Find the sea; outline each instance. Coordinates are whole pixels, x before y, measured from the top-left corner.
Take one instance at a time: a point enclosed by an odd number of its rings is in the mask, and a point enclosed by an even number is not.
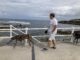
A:
[[[31,23],[30,27],[36,28],[39,27],[37,28],[42,28],[49,27],[49,22],[51,21],[47,20],[22,20],[22,22],[26,22],[24,23],[29,22]],[[66,27],[64,28],[69,27],[79,27],[80,25],[77,25],[65,24],[58,23],[58,28],[62,28]],[[21,20],[20,19],[20,21],[21,21]]]
[[[31,24],[27,27],[32,28],[48,28],[49,26],[49,20],[15,20],[13,21],[18,21],[26,23],[29,22]],[[28,33],[34,36],[45,35],[45,32],[44,34],[45,30],[29,30]],[[75,25],[67,24],[62,24],[58,23],[58,28],[68,28],[69,27],[70,28],[75,27],[79,27],[79,25]],[[5,35],[9,36],[11,34],[8,32],[0,32],[0,36],[7,36]],[[19,34],[23,34],[22,33],[18,31],[13,31]],[[10,21],[11,22],[13,20],[5,20],[5,22],[9,22]],[[42,39],[40,40],[44,40],[46,39]],[[25,32],[24,30],[23,32]],[[15,35],[14,33],[13,35]],[[59,38],[60,38],[60,37],[59,36]]]
[[[30,22],[31,25],[28,27],[38,28],[36,27],[40,28],[49,27],[49,20],[31,20],[19,19],[21,20],[17,19],[8,19],[10,20],[6,19],[2,19],[2,21],[0,18],[0,23],[3,22],[7,23],[5,22],[9,23],[7,22],[11,22],[16,21],[13,23],[18,22],[24,22],[25,23]],[[65,24],[58,23],[58,27],[60,28],[69,27],[79,27],[80,25],[77,25]],[[59,21],[60,21],[60,20],[59,19]]]
[[[16,21],[24,22],[25,23],[30,22],[31,25],[28,27],[38,28],[36,27],[40,28],[49,27],[49,22],[51,21],[47,20],[13,20]],[[80,25],[77,25],[65,24],[58,23],[58,28],[71,27],[79,27]]]

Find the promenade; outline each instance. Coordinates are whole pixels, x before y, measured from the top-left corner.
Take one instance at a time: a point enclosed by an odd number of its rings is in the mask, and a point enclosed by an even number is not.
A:
[[[8,39],[2,38],[4,39],[0,39],[0,60],[80,60],[80,44],[76,45],[74,45],[71,43],[66,43],[59,41],[57,43],[57,49],[53,50],[55,49],[48,48],[48,50],[44,51],[42,51],[42,48],[37,47],[39,46],[34,45],[34,47],[30,47],[28,46],[24,47],[20,46],[16,46],[14,49],[12,45],[7,46],[9,45],[6,45],[6,42],[10,39],[6,38]],[[46,44],[48,43],[44,42],[45,45],[48,45]]]

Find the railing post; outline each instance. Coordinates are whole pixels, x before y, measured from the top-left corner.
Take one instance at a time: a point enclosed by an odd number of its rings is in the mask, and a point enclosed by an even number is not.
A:
[[[10,25],[10,39],[12,36],[12,25]]]
[[[71,42],[73,42],[73,38],[74,28],[73,26],[72,29],[71,36],[72,34],[71,39],[70,43]]]
[[[28,34],[28,28],[25,28],[25,33]]]
[[[26,38],[25,40],[25,46],[29,45],[28,44],[28,40]],[[28,28],[25,28],[25,34],[28,34]]]

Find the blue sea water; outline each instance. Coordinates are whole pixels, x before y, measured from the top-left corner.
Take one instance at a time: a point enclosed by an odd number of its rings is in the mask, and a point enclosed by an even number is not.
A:
[[[44,28],[49,26],[49,20],[5,20],[5,22],[14,21],[18,21],[28,23],[26,22],[30,22],[31,26],[30,24],[29,28]],[[45,33],[45,30],[31,30],[27,32],[33,36],[44,35],[45,35],[44,31]],[[58,27],[58,28],[62,28],[66,27],[64,28],[69,27],[69,28],[72,27],[80,27],[78,25],[74,25],[66,24],[60,24],[59,22]],[[10,36],[10,32],[0,32],[0,36]],[[20,34],[22,34],[18,31],[13,31]],[[11,34],[14,36],[16,34]],[[39,39],[42,40],[46,40],[44,39]],[[64,36],[63,38],[65,38]],[[59,38],[60,40],[60,37]],[[62,38],[61,37],[61,39],[62,39]]]
[[[40,28],[38,27],[44,28],[45,27],[49,27],[49,20],[23,20],[23,22],[30,22],[31,23],[30,27],[37,27]],[[80,27],[77,25],[66,24],[62,24],[58,23],[58,28],[71,27]]]
[[[9,22],[13,21],[11,22],[16,21],[24,22],[25,23],[30,22],[32,24],[28,27],[38,27],[38,28],[40,27],[44,28],[45,27],[49,27],[49,20],[29,20],[19,19],[21,20],[17,19],[11,19],[7,20],[9,19],[3,19],[5,20],[0,20],[1,21],[7,22],[11,21]],[[60,28],[61,27],[78,27],[78,25],[65,24],[62,24],[58,23],[58,27]]]

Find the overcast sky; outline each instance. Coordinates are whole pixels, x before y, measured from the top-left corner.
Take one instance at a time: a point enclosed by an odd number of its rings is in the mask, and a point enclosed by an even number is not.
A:
[[[50,12],[55,12],[57,18],[60,19],[67,19],[80,18],[80,0],[0,0],[0,18],[7,18],[22,19],[40,19],[38,20],[43,19],[48,19],[48,16]]]

